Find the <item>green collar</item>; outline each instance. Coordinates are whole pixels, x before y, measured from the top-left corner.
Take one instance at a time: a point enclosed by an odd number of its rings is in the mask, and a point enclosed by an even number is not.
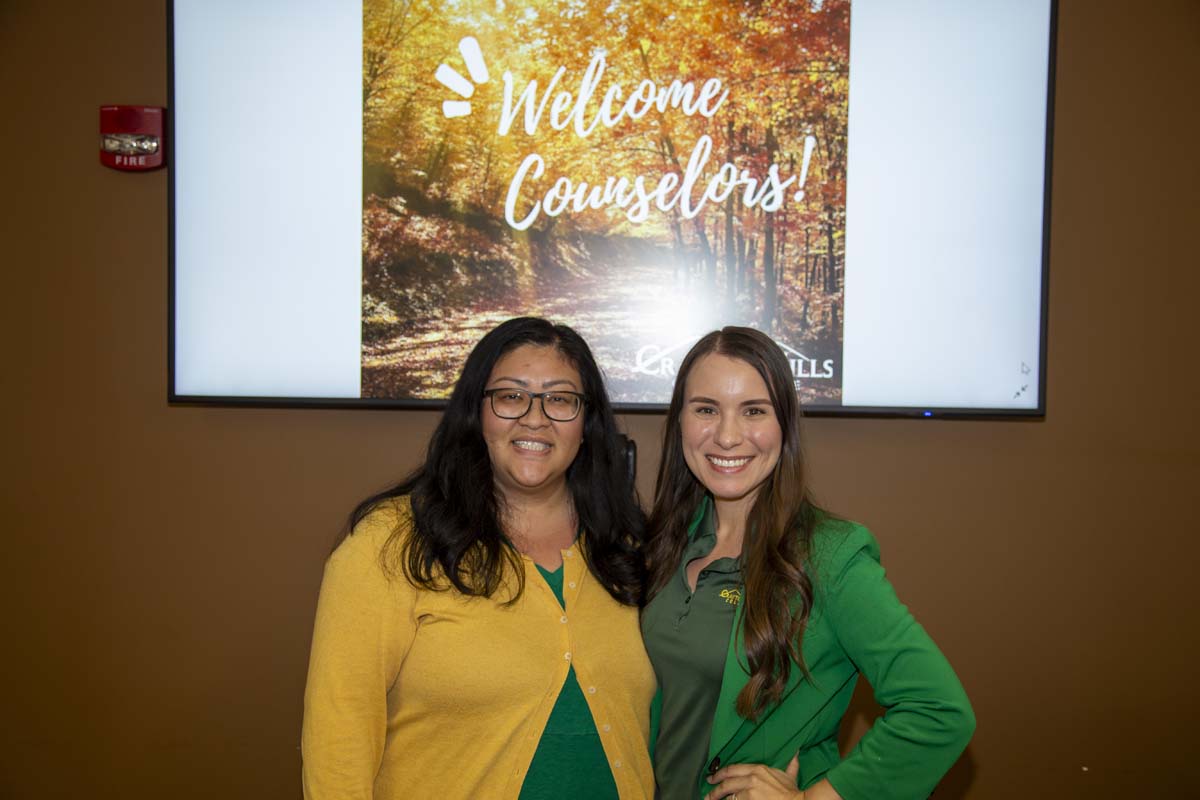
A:
[[[709,515],[710,510],[713,506],[713,502],[710,496],[706,494],[702,498],[701,502],[688,526],[687,531],[689,542],[694,540],[699,536],[704,534],[701,528],[701,524]]]

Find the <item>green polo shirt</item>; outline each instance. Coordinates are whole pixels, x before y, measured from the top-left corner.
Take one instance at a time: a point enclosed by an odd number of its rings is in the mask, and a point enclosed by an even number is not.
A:
[[[704,769],[714,716],[722,682],[731,627],[743,593],[739,558],[719,558],[700,571],[694,593],[687,584],[686,567],[690,561],[707,556],[716,545],[715,518],[711,501],[706,500],[698,523],[694,525],[677,572],[649,603],[642,616],[643,638],[662,693],[662,711],[659,733],[653,752],[658,795],[662,800],[694,800],[697,783]]]

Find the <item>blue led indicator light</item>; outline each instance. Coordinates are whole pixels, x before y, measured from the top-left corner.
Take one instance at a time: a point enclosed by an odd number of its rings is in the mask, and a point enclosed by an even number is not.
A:
[[[923,412],[923,416],[926,417],[932,417],[934,412],[927,410]]]

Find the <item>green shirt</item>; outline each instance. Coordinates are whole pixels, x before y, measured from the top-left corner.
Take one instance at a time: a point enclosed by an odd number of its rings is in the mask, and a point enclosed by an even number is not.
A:
[[[694,800],[697,783],[705,767],[714,715],[720,692],[730,632],[742,592],[740,562],[733,558],[718,558],[699,572],[694,593],[687,583],[687,563],[710,554],[716,544],[715,519],[711,503],[706,503],[704,513],[693,531],[676,574],[648,604],[641,620],[645,645],[663,693],[660,732],[653,751],[658,795],[663,800]]]
[[[801,643],[807,674],[793,665],[781,696],[754,720],[744,719],[736,712],[736,698],[750,678],[742,635],[731,636],[707,754],[713,768],[736,763],[759,763],[781,770],[798,754],[800,769],[797,785],[804,789],[825,778],[845,800],[907,800],[928,797],[967,744],[976,721],[960,682],[936,645],[898,599],[880,563],[878,545],[866,527],[816,511],[806,568],[814,584],[813,601]],[[838,750],[838,732],[860,672],[870,682],[876,701],[885,710],[844,760]],[[712,787],[703,776],[697,779],[695,798],[703,797]],[[733,631],[739,631],[740,620],[735,616]]]
[[[594,800],[616,800],[618,793],[604,749],[573,666],[569,672],[539,742],[520,794],[521,800],[549,800],[566,797]],[[565,610],[562,566],[552,572],[538,565],[538,569]]]

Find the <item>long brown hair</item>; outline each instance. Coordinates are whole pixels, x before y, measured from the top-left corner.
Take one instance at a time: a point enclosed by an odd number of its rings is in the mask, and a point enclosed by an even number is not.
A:
[[[742,361],[754,368],[765,382],[783,436],[779,462],[760,487],[747,521],[742,557],[744,643],[751,677],[737,698],[736,708],[743,718],[753,719],[782,695],[794,663],[807,675],[799,644],[813,603],[813,585],[805,566],[809,553],[816,510],[807,487],[800,423],[801,414],[788,361],[779,347],[766,335],[754,329],[730,326],[707,334],[692,347],[679,368],[667,417],[653,508],[649,519],[647,550],[651,597],[659,592],[677,569],[688,540],[687,529],[705,495],[705,488],[689,470],[683,455],[681,422],[688,374],[701,358],[714,353]]]

